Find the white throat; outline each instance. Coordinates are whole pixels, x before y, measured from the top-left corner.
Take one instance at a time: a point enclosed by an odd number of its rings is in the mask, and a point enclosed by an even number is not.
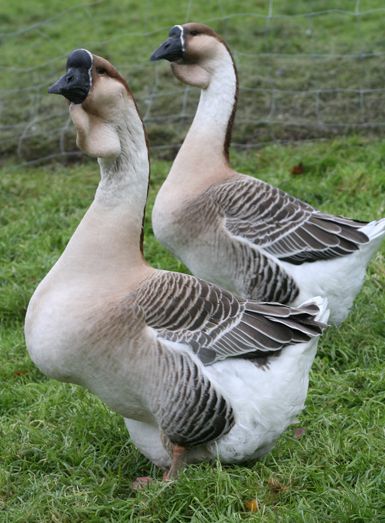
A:
[[[58,264],[74,274],[92,274],[96,277],[103,277],[105,281],[110,277],[116,277],[123,272],[131,273],[135,280],[135,270],[140,270],[145,264],[140,248],[141,234],[149,180],[149,161],[145,135],[143,125],[132,99],[128,98],[124,109],[119,115],[119,120],[110,125],[112,130],[118,134],[122,151],[115,159],[99,159],[101,179],[93,202],[69,242]]]
[[[226,135],[230,119],[236,102],[237,80],[233,62],[230,55],[225,47],[221,45],[221,50],[215,60],[210,66],[212,70],[210,84],[206,89],[202,89],[199,104],[193,121],[179,154],[182,154],[186,151],[197,150],[200,156],[207,155],[211,155],[208,157],[223,157]]]
[[[142,219],[147,197],[147,190],[149,178],[149,160],[145,134],[143,124],[140,118],[133,100],[127,99],[127,111],[121,113],[119,121],[114,123],[114,127],[119,137],[121,148],[121,153],[117,158],[113,159],[98,158],[100,169],[101,180],[95,196],[95,202],[100,205],[111,206],[123,206],[130,209],[132,216]]]
[[[174,211],[179,209],[184,202],[193,198],[201,193],[214,183],[221,183],[235,174],[229,165],[225,150],[226,135],[231,117],[235,108],[237,89],[237,77],[231,56],[225,47],[221,45],[216,57],[211,63],[211,78],[209,86],[201,91],[200,99],[194,119],[185,139],[176,157],[169,173],[157,196],[153,210],[153,227],[156,223],[155,235],[160,236],[159,224],[167,224]]]

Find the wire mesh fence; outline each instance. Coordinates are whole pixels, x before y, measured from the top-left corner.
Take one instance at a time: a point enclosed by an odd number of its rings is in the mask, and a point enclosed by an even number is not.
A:
[[[19,162],[44,162],[54,158],[69,159],[79,157],[65,101],[47,94],[47,88],[64,70],[66,56],[73,48],[84,47],[111,60],[128,80],[136,97],[149,133],[152,152],[155,156],[172,157],[182,140],[194,114],[199,94],[195,89],[183,86],[174,79],[166,63],[154,64],[149,62],[150,53],[166,36],[170,26],[192,20],[209,24],[226,39],[232,50],[239,73],[240,85],[239,105],[232,144],[241,148],[254,148],[272,142],[321,139],[347,133],[380,134],[385,126],[385,35],[382,21],[385,14],[383,0],[343,0],[332,2],[317,0],[289,2],[282,0],[219,0],[209,3],[198,0],[172,2],[103,0],[88,4],[69,2],[64,8],[61,2],[41,2],[39,10],[33,1],[21,0],[19,11],[10,5],[0,17],[0,43],[2,50],[0,85],[0,150],[2,158],[17,157]]]

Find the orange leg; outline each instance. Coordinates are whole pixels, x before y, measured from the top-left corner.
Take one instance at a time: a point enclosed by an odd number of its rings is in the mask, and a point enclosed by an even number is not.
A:
[[[185,464],[184,458],[186,452],[186,448],[176,444],[172,444],[172,460],[171,465],[169,470],[165,472],[163,476],[163,480],[166,481],[176,479],[179,473],[183,468]]]

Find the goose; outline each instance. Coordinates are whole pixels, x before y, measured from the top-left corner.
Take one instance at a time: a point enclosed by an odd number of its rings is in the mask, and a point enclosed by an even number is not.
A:
[[[49,88],[50,93],[63,95],[70,101],[69,112],[76,129],[78,147],[99,162],[100,181],[93,201],[58,260],[36,289],[29,303],[25,323],[25,338],[30,357],[39,369],[51,378],[81,385],[100,398],[110,409],[123,416],[133,442],[143,454],[158,466],[167,469],[165,479],[175,478],[185,464],[219,457],[224,462],[238,462],[264,454],[303,408],[307,392],[309,374],[319,338],[328,316],[327,300],[317,297],[298,307],[240,299],[215,285],[190,275],[152,268],[143,257],[143,223],[149,179],[149,160],[144,127],[131,92],[125,80],[108,61],[84,49],[76,49],[68,57],[65,75]]]
[[[327,214],[260,180],[234,171],[229,164],[229,147],[238,94],[237,71],[230,51],[223,39],[210,28],[197,22],[174,26],[170,31],[168,39],[152,54],[151,60],[170,60],[173,74],[184,83],[201,89],[199,104],[191,126],[155,201],[152,217],[154,234],[172,253],[180,258],[193,274],[227,289],[241,297],[297,305],[314,296],[328,297],[331,323],[338,324],[345,319],[363,283],[367,264],[380,245],[385,235],[385,218],[368,223]]]

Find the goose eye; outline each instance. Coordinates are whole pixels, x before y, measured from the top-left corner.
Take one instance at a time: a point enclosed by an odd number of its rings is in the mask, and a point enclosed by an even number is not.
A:
[[[107,73],[106,69],[102,67],[96,67],[96,73],[100,75],[106,75]]]

